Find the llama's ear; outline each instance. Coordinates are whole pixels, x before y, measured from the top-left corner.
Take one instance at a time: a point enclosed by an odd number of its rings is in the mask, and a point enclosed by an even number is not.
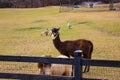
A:
[[[60,32],[60,27],[58,29]]]
[[[56,32],[60,32],[60,27],[59,27],[55,29],[58,31]]]

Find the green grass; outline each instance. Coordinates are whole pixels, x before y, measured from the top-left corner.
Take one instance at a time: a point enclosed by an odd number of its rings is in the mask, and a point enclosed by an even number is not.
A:
[[[40,56],[45,54],[49,54],[55,56],[59,55],[60,53],[55,49],[53,45],[51,36],[40,36],[41,32],[45,30],[46,28],[50,29],[54,27],[60,27],[61,31],[60,36],[62,41],[67,40],[69,40],[82,39],[82,38],[91,40],[92,41],[94,45],[94,49],[92,57],[94,59],[116,60],[120,60],[120,16],[119,11],[117,12],[112,11],[94,12],[72,12],[66,13],[68,12],[63,13],[59,13],[58,9],[60,8],[58,7],[47,7],[43,8],[23,9],[0,9],[0,55],[11,55],[30,56]],[[19,66],[23,67],[21,68],[27,68],[29,73],[32,67],[36,67],[35,70],[37,71],[37,69],[36,64],[30,65],[32,64],[25,64],[25,66],[21,65],[16,66],[16,69],[20,70]],[[67,28],[67,21],[71,22],[73,29],[69,30]],[[5,65],[11,65],[7,63],[3,63],[3,65],[1,68],[4,66],[5,68],[0,70],[3,71],[5,70],[8,71],[10,70],[5,67]],[[23,70],[19,72],[24,72],[24,69],[21,69]],[[33,73],[36,73],[38,73],[34,72],[32,69]]]

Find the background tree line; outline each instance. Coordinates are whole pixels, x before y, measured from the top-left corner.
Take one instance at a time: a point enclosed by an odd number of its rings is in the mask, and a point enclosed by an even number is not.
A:
[[[84,1],[101,1],[105,3],[109,3],[110,0],[0,0],[0,8],[32,8],[41,7],[54,5],[58,5],[61,3],[59,2],[66,3],[72,3],[72,4],[76,3],[80,3]],[[114,2],[118,2],[119,1],[120,3],[120,0],[114,0]]]
[[[3,8],[9,7],[14,8],[31,8],[42,7],[52,5],[57,5],[59,3],[58,0],[0,0],[0,7]]]

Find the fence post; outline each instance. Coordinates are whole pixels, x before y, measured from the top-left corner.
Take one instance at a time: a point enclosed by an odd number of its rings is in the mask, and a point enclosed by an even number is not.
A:
[[[75,80],[82,80],[82,60],[81,56],[82,54],[82,50],[78,50],[74,51],[74,58],[75,56],[74,61],[74,70]]]

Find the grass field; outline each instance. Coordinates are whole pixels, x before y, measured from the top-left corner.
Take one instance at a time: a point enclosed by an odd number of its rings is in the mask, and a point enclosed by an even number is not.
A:
[[[120,12],[114,11],[93,12],[71,12],[59,13],[58,9],[60,9],[57,7],[44,7],[46,8],[42,8],[22,9],[0,9],[0,55],[6,55],[33,56],[40,56],[45,54],[49,54],[55,56],[59,55],[60,53],[55,49],[53,45],[51,36],[40,36],[41,32],[45,30],[46,28],[50,29],[54,27],[60,27],[61,31],[60,36],[62,41],[67,40],[69,40],[82,39],[82,38],[91,40],[94,44],[94,48],[93,52],[92,59],[96,59],[115,60],[120,60]],[[29,71],[34,65],[35,68],[36,64],[25,64],[25,66],[21,65],[24,63],[20,63],[20,64],[22,68],[22,69],[14,64],[12,68],[14,68],[14,66],[16,70],[21,70],[18,72],[24,72],[24,68],[28,68]],[[0,66],[1,69],[4,66],[4,69],[2,69],[0,71],[6,71],[11,72],[14,70],[9,70],[9,68],[8,68],[10,64],[2,62],[3,66]],[[72,24],[73,28],[70,30],[67,29],[67,21],[68,21]],[[5,66],[8,65],[7,67]],[[36,67],[35,70],[37,69]],[[35,73],[37,72],[32,72]]]

